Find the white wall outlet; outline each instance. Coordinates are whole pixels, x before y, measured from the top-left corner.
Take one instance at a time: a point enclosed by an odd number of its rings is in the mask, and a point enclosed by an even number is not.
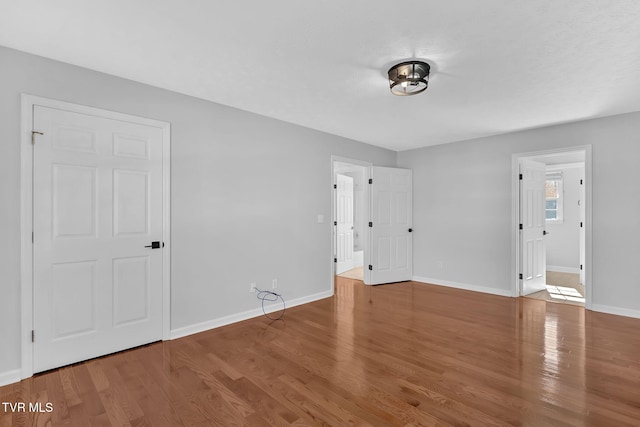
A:
[[[444,262],[442,261],[438,261],[437,263],[439,268],[442,269],[444,268]]]
[[[278,285],[277,283],[277,279],[273,279],[272,282],[272,287],[273,289],[277,289]]]
[[[250,286],[250,291],[251,293],[255,293],[256,291],[256,283],[251,283]]]

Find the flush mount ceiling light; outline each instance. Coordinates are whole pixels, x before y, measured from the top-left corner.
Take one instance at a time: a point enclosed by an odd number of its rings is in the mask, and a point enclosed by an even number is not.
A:
[[[422,92],[427,89],[430,69],[429,64],[421,61],[407,61],[395,65],[389,69],[388,74],[391,92],[395,95],[402,96],[414,95]]]

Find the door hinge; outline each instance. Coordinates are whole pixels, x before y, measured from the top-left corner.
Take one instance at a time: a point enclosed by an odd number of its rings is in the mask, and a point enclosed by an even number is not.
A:
[[[373,223],[371,222],[369,222],[368,225],[369,227],[373,227]]]
[[[32,131],[31,140],[33,146],[35,143],[35,135],[43,135],[43,133],[41,132],[36,131]]]
[[[580,270],[583,270],[583,266],[582,263],[580,266]]]
[[[368,181],[369,184],[372,184],[373,183],[373,179],[371,177]]]
[[[337,263],[337,258],[334,258],[334,263]]]
[[[522,230],[523,230],[523,224],[519,224],[519,229]]]
[[[523,178],[523,174],[519,174],[519,180],[522,180]]]
[[[34,243],[34,233],[32,230],[32,243]]]
[[[523,275],[521,272],[519,275],[519,279],[522,280],[523,279]]]
[[[31,332],[31,341],[32,343],[35,342],[35,333],[33,329]]]
[[[333,187],[335,189],[337,189],[337,184],[334,184]]]
[[[580,185],[583,185],[583,179],[580,179]]]
[[[334,221],[334,226],[337,226],[337,221]]]
[[[583,222],[580,222],[580,228],[584,227],[583,226]]]
[[[371,270],[373,270],[373,266],[372,265],[368,265],[368,269]]]

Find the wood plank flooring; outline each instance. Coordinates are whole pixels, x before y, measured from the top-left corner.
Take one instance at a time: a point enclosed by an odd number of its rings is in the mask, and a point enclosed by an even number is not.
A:
[[[342,278],[360,280],[364,280],[364,268],[365,267],[361,266],[359,267],[355,267],[355,268],[344,272],[339,274],[338,276]]]
[[[591,312],[578,307],[522,298],[507,298],[411,282],[371,287],[357,281],[338,278],[335,297],[289,309],[281,322],[257,318],[172,341],[154,344],[44,373],[16,384],[0,388],[0,402],[53,403],[53,413],[7,412],[0,406],[0,427],[19,426],[287,426],[291,425],[456,426],[639,426],[640,418],[640,320]]]

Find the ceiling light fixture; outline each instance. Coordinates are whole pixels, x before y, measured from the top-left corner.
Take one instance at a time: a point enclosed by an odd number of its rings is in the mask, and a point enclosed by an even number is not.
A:
[[[429,64],[421,61],[407,61],[395,65],[389,69],[388,74],[391,92],[395,95],[402,96],[414,95],[422,92],[427,89],[430,69]]]

